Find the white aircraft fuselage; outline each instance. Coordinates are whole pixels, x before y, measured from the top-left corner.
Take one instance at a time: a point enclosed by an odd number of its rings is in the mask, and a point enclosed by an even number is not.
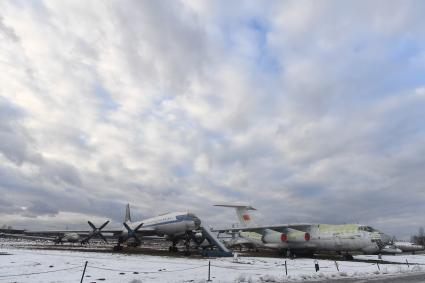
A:
[[[150,228],[150,229],[154,230],[156,235],[161,236],[177,237],[183,235],[187,232],[199,229],[201,223],[200,219],[193,214],[188,212],[173,212],[145,219],[140,221],[134,222],[127,222],[128,225],[133,229],[142,223],[143,223],[142,229]],[[125,229],[123,229],[123,234],[125,235],[129,232]]]
[[[315,225],[312,225],[309,232],[311,236],[308,246],[311,245],[313,249],[320,251],[335,251],[339,252],[350,251],[357,251],[365,253],[377,253],[390,239],[388,236],[369,226],[353,224],[332,225],[330,224],[319,224]]]
[[[262,233],[252,232],[240,232],[242,240],[234,241],[234,244],[253,244],[254,246],[278,249],[305,250],[342,252],[352,252],[354,251],[366,253],[377,253],[390,238],[382,233],[368,226],[353,224],[334,225],[328,224],[312,224],[306,231],[302,231],[291,229],[290,233],[282,233],[269,229],[265,229]]]
[[[339,225],[327,224],[284,224],[256,226],[251,224],[252,218],[248,211],[256,209],[248,205],[219,204],[214,206],[228,207],[234,208],[241,227],[227,230],[238,231],[241,239],[231,239],[227,244],[246,245],[253,245],[259,247],[263,247],[293,251],[316,251],[351,252],[376,253],[380,251],[383,247],[391,241],[390,237],[379,231],[369,226],[354,224],[343,224]]]

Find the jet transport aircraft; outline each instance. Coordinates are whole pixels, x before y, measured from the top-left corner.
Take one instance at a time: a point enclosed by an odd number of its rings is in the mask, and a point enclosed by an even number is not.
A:
[[[93,237],[98,237],[104,240],[102,241],[109,242],[102,233],[112,234],[112,238],[117,239],[117,244],[114,248],[116,251],[122,249],[122,244],[125,242],[132,245],[140,245],[143,239],[148,239],[152,237],[163,237],[173,243],[168,250],[173,251],[178,251],[176,246],[179,241],[184,240],[185,244],[185,253],[189,253],[190,241],[192,240],[197,243],[202,243],[205,239],[203,233],[199,231],[201,227],[201,221],[197,216],[192,213],[186,212],[174,212],[164,214],[132,223],[130,212],[130,207],[127,203],[124,220],[122,228],[105,230],[103,229],[110,221],[106,221],[102,226],[97,227],[89,221],[88,222],[93,231],[81,230],[69,230],[25,231],[24,232],[26,238],[31,237],[41,239],[46,239],[46,237],[28,236],[31,235],[56,235],[72,242],[88,243]],[[9,235],[3,233],[4,237]],[[81,241],[81,237],[84,237]]]
[[[249,205],[234,205],[220,204],[215,206],[235,208],[238,219],[241,227],[218,229],[212,230],[221,233],[240,233],[240,238],[229,243],[234,244],[247,244],[256,247],[264,247],[282,250],[287,252],[292,256],[296,254],[312,254],[316,252],[336,252],[344,255],[345,258],[352,259],[352,253],[361,253],[372,254],[379,253],[392,239],[383,233],[369,226],[353,224],[332,225],[330,224],[307,224],[303,223],[289,224],[265,225],[252,225],[252,217],[247,210],[257,210]]]

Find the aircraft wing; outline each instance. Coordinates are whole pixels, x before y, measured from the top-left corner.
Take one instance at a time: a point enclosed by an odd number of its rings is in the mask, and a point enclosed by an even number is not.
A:
[[[26,230],[25,229],[24,234],[31,235],[60,235],[70,233],[75,233],[81,235],[86,235],[91,233],[93,231],[87,230]],[[102,233],[106,233],[115,234],[121,233],[123,231],[122,228],[120,229],[116,229],[102,230]]]
[[[261,233],[262,231],[266,229],[270,229],[279,232],[285,232],[287,228],[291,228],[296,230],[305,231],[309,229],[312,225],[313,224],[303,223],[295,223],[293,224],[287,224],[265,225],[260,225],[245,227],[232,227],[226,228],[212,229],[213,232],[232,232],[245,231]]]
[[[25,230],[23,233],[27,235],[60,235],[70,233],[76,233],[80,235],[90,234],[89,233],[91,232],[88,230]],[[104,232],[103,229],[102,232]]]
[[[0,233],[0,237],[13,238],[23,239],[36,240],[49,240],[51,241],[56,239],[54,237],[40,236],[32,236],[24,234],[16,234]]]
[[[141,227],[137,232],[137,234],[143,236],[141,237],[146,236],[157,236],[158,234],[156,230],[155,231],[154,227]]]
[[[24,231],[25,234],[32,235],[60,235],[68,233],[76,233],[80,235],[86,235],[91,233],[93,231],[87,230],[47,230],[33,231],[27,230],[29,231]],[[137,232],[138,235],[146,236],[157,235],[156,230],[151,227],[141,227]],[[114,229],[102,230],[102,233],[109,234],[118,235],[122,233],[123,232],[123,228],[116,228],[118,229]]]

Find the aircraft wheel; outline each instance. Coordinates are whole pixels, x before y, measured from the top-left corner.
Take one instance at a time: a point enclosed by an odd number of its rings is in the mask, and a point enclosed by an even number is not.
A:
[[[174,246],[170,246],[169,248],[169,252],[177,252],[178,250],[178,248]]]

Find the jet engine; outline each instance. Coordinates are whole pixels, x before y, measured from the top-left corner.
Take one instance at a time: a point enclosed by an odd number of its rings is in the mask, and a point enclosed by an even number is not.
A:
[[[296,230],[297,229],[288,228],[287,231],[287,241],[291,243],[301,243],[309,241],[311,237],[309,233],[307,232]]]
[[[277,232],[269,229],[266,229],[261,239],[263,243],[267,244],[270,243],[280,243],[287,242],[288,238],[286,234],[284,233]]]

